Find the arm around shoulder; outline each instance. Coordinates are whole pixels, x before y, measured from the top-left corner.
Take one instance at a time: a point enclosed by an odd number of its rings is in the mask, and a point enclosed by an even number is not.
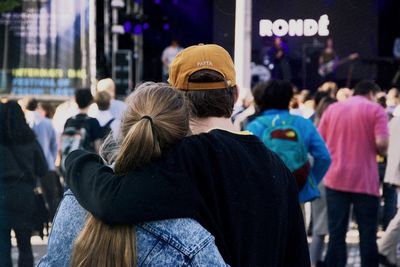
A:
[[[92,213],[96,217],[105,221],[111,216],[107,213],[107,208],[111,206],[114,194],[112,184],[108,187],[104,186],[117,181],[114,177],[115,176],[113,170],[105,165],[101,157],[93,153],[81,150],[77,150],[70,153],[67,157],[65,163],[65,167],[67,171],[66,176],[66,181],[68,185],[78,201],[84,208]]]
[[[66,160],[67,177],[67,182],[80,204],[98,218],[109,224],[132,224],[149,221],[181,217],[188,217],[197,219],[196,209],[198,204],[195,199],[198,199],[196,192],[192,189],[191,182],[187,176],[181,175],[175,170],[158,169],[157,167],[151,165],[136,169],[125,175],[116,175],[111,168],[105,166],[102,160],[98,155],[79,150],[71,153]]]

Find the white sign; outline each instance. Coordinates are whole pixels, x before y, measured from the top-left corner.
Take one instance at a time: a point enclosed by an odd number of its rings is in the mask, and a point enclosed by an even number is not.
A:
[[[259,33],[261,37],[270,36],[268,37],[275,36],[281,37],[286,35],[293,36],[313,36],[317,35],[322,36],[329,36],[329,28],[328,30],[329,20],[328,15],[325,14],[321,16],[318,21],[311,19],[292,19],[288,21],[281,19],[275,20],[273,23],[271,20],[265,19],[260,20],[259,27]]]

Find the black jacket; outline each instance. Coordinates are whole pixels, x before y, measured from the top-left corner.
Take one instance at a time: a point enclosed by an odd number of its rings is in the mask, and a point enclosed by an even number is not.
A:
[[[126,224],[180,217],[194,218],[215,236],[217,245],[225,261],[232,266],[310,266],[307,241],[294,178],[282,161],[262,144],[257,137],[248,135],[239,135],[220,130],[214,130],[208,133],[188,137],[165,153],[160,159],[144,167],[136,169],[125,176],[115,176],[111,168],[104,166],[100,157],[94,154],[81,151],[74,152],[66,159],[67,173],[67,182],[81,204],[95,216],[111,224],[120,223]]]
[[[40,146],[36,141],[24,144],[6,146],[0,144],[0,229],[7,229],[12,227],[19,228],[31,228],[34,214],[33,214],[35,205],[34,194],[34,189],[38,179],[44,176],[47,172],[48,168],[46,160]],[[18,157],[20,164],[15,158]]]

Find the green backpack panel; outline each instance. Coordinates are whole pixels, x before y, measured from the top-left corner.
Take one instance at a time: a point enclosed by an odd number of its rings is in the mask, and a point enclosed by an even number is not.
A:
[[[270,120],[265,117],[260,117],[255,120],[267,127],[262,134],[261,139],[266,146],[271,150],[275,152],[293,174],[295,176],[299,191],[301,190],[307,181],[310,170],[310,165],[306,148],[299,130],[293,123],[296,117],[291,115],[287,120],[282,120],[278,114]]]

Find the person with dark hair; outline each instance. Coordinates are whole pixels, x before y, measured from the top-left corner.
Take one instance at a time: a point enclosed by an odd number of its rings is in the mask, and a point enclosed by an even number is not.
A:
[[[316,107],[315,112],[314,123],[317,127],[318,126],[323,114],[328,107],[330,105],[337,102],[337,100],[336,99],[331,97],[327,94],[326,95],[319,99],[315,98]]]
[[[367,96],[374,100],[377,93],[381,91],[379,85],[372,81],[368,80],[364,80],[362,81],[361,81],[357,84],[356,85],[354,89],[354,96],[358,95],[361,96]]]
[[[72,117],[67,120],[64,127],[65,132],[67,128],[84,129],[85,133],[83,139],[83,149],[93,152],[98,151],[101,143],[101,138],[104,137],[102,129],[97,119],[88,116],[88,110],[90,105],[93,101],[93,97],[91,93],[90,89],[79,89],[75,91],[75,101],[78,107],[79,111],[77,115]]]
[[[63,189],[58,175],[56,171],[55,161],[57,157],[58,149],[55,130],[50,119],[43,116],[39,111],[39,104],[35,98],[30,98],[26,100],[25,112],[25,116],[29,125],[33,130],[46,158],[49,170],[47,174],[43,177],[41,177],[41,188],[42,188],[44,197],[49,209],[50,221],[53,219],[59,203],[62,197]]]
[[[291,81],[292,77],[291,69],[290,66],[288,58],[289,54],[289,51],[288,46],[284,40],[280,37],[276,36],[273,40],[273,44],[272,48],[268,51],[270,61],[273,65],[274,66],[272,70],[272,78],[275,79],[280,79],[288,81]]]
[[[376,241],[377,224],[379,201],[379,178],[376,158],[377,154],[385,155],[388,145],[388,117],[385,111],[379,104],[375,103],[376,94],[379,90],[379,86],[372,81],[361,81],[354,87],[354,95],[344,102],[338,102],[329,106],[323,115],[318,128],[332,154],[332,165],[324,178],[324,184],[326,188],[328,213],[328,226],[330,236],[327,255],[327,266],[345,266],[347,261],[347,255],[345,239],[349,221],[350,206],[353,205],[360,235],[361,266],[378,266],[378,253]]]
[[[332,37],[328,37],[325,42],[325,47],[321,54],[319,58],[319,68],[326,65],[331,62],[333,68],[326,70],[326,73],[324,72],[319,71],[321,76],[321,80],[327,82],[335,81],[336,79],[336,70],[335,65],[339,60],[334,48],[333,38]],[[326,69],[322,69],[320,70],[324,70]]]
[[[295,182],[291,173],[277,156],[265,147],[259,139],[248,132],[236,132],[230,117],[238,94],[235,79],[235,72],[232,59],[226,50],[218,45],[194,45],[180,52],[171,64],[169,74],[169,82],[175,89],[183,91],[191,103],[191,121],[190,129],[193,134],[171,148],[155,162],[129,172],[125,175],[114,176],[113,170],[103,164],[99,156],[79,150],[72,152],[66,160],[67,182],[81,205],[96,217],[110,224],[130,224],[146,221],[186,217],[195,219],[215,237],[217,246],[225,262],[231,266],[309,266],[308,246]]]
[[[21,107],[14,101],[0,104],[0,146],[0,254],[0,260],[1,266],[8,267],[12,267],[11,254],[11,230],[15,231],[19,253],[18,266],[33,266],[33,256],[30,240],[33,228],[33,223],[35,203],[34,189],[36,186],[38,177],[42,177],[47,173],[47,167],[46,160],[40,147],[36,140],[35,135],[26,122]]]
[[[38,103],[36,99],[34,98],[29,98],[27,102],[26,109],[32,111],[36,110],[38,106]]]
[[[272,80],[272,81],[261,83],[256,86],[253,91],[254,95],[254,99],[257,106],[260,112],[267,110],[273,109],[284,110],[288,110],[290,102],[293,96],[293,90],[292,85],[288,82],[283,81],[279,80]]]
[[[77,89],[75,92],[75,100],[77,104],[79,109],[82,110],[88,108],[89,106],[93,101],[93,97],[90,90],[91,89],[85,88],[81,89]]]
[[[311,201],[320,196],[317,186],[321,181],[329,166],[331,161],[329,152],[324,142],[315,127],[310,120],[289,113],[289,104],[293,96],[293,89],[291,84],[287,81],[275,80],[258,84],[254,90],[254,100],[260,115],[245,127],[245,128],[261,139],[265,144],[269,148],[276,152],[294,174],[299,188],[299,197],[300,203]],[[311,168],[308,159],[308,153],[313,157],[313,164]],[[303,162],[298,162],[299,158],[303,158]],[[300,151],[304,152],[299,155]]]
[[[38,105],[38,111],[42,116],[47,118],[51,120],[53,117],[55,113],[55,109],[53,105],[51,103],[47,102],[39,102]]]

